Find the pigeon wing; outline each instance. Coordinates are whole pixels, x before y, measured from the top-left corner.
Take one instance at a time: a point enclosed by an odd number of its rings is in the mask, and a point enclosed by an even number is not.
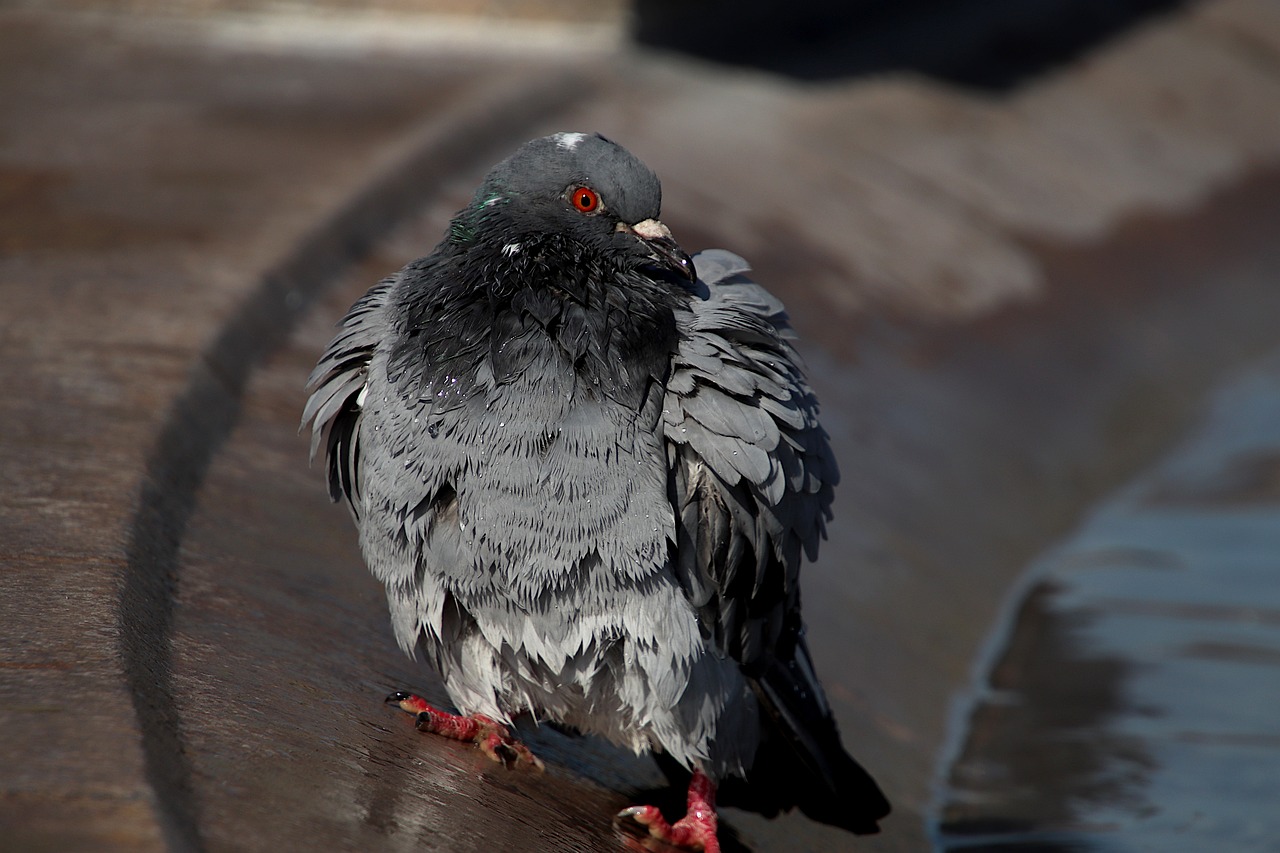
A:
[[[311,458],[313,463],[322,443],[325,448],[325,461],[331,499],[336,502],[344,499],[358,522],[360,511],[360,466],[359,425],[362,414],[362,394],[366,386],[368,370],[376,346],[387,334],[386,306],[391,290],[400,277],[396,275],[385,279],[371,289],[352,306],[339,325],[340,331],[331,342],[309,377],[306,388],[311,393],[302,417],[302,429],[311,426]]]
[[[699,617],[708,641],[742,666],[771,722],[755,770],[786,775],[793,765],[814,789],[777,792],[781,808],[795,804],[815,818],[869,833],[889,807],[874,782],[843,750],[803,637],[798,580],[801,555],[813,559],[824,533],[839,472],[819,421],[817,402],[806,381],[782,303],[744,275],[749,268],[741,258],[719,249],[698,254],[699,289],[681,321],[681,334],[664,400],[664,422],[677,527],[676,572]]]
[[[802,373],[781,302],[745,276],[746,263],[726,251],[702,252],[696,259],[704,291],[696,295],[682,321],[681,335],[668,383],[663,415],[678,521],[677,572],[695,606],[718,608],[706,625],[714,628],[716,645],[739,661],[749,673],[761,664],[780,635],[780,621],[799,606],[797,578],[801,554],[816,555],[838,475],[825,435],[817,421],[817,404]]]

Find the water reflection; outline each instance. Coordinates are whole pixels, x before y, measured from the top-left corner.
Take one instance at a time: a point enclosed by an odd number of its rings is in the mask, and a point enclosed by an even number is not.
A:
[[[1076,534],[1040,561],[1002,650],[989,667],[972,703],[964,743],[948,770],[936,838],[946,850],[1271,850],[1280,836],[1280,715],[1280,399],[1280,353],[1223,389],[1195,435],[1155,468],[1098,508]]]
[[[1086,849],[1087,817],[1101,803],[1122,804],[1138,813],[1147,807],[1140,791],[1153,762],[1140,740],[1112,731],[1110,725],[1122,712],[1141,713],[1129,704],[1122,687],[1133,666],[1118,656],[1085,652],[1089,616],[1053,607],[1058,586],[1047,581],[1036,586],[1024,604],[1005,653],[992,674],[988,691],[973,712],[967,744],[951,775],[951,795],[942,819],[947,848],[968,850],[1007,849],[1060,851]]]

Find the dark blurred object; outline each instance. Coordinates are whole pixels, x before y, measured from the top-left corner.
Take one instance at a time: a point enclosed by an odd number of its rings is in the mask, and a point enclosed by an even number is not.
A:
[[[1169,12],[1185,4],[1185,0],[859,0],[794,0],[785,4],[770,0],[635,0],[635,38],[642,44],[683,52],[712,61],[759,68],[812,81],[911,69],[961,86],[1003,91],[1073,58],[1152,15]]]

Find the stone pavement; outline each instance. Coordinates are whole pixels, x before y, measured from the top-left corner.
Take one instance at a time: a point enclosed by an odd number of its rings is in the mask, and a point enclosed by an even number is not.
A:
[[[658,779],[649,764],[542,729],[528,734],[551,768],[538,780],[503,771],[463,747],[424,741],[378,700],[390,688],[438,689],[391,641],[379,592],[362,569],[344,513],[328,504],[296,431],[302,380],[344,307],[379,277],[430,246],[479,174],[521,139],[560,128],[597,129],[628,145],[665,179],[665,219],[688,250],[719,244],[744,254],[795,315],[845,474],[830,543],[804,583],[812,644],[850,747],[878,775],[898,807],[883,836],[862,843],[793,815],[773,822],[732,811],[726,819],[747,849],[920,849],[927,843],[938,752],[947,737],[948,709],[1013,577],[1096,497],[1165,447],[1216,376],[1276,343],[1280,124],[1280,12],[1262,0],[1224,0],[1143,26],[1066,69],[1000,97],[973,95],[908,76],[810,86],[608,47],[484,52],[432,42],[387,51],[291,42],[285,25],[269,49],[225,38],[225,29],[160,25],[145,19],[0,12],[0,359],[10,392],[1,399],[0,585],[0,850],[269,849],[617,849],[608,816]]]

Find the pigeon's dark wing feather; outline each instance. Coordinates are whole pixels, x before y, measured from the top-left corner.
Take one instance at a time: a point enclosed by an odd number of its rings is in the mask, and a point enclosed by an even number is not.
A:
[[[776,640],[781,627],[756,624],[798,608],[797,574],[802,551],[813,555],[822,536],[838,471],[817,418],[817,405],[800,370],[781,303],[744,275],[746,264],[728,252],[702,252],[696,260],[705,292],[696,296],[681,323],[681,335],[664,401],[664,425],[675,488],[680,542],[677,571],[696,604],[703,607],[714,597],[725,612],[713,622],[717,644],[751,672],[762,662],[762,653],[750,651],[754,635],[766,630],[763,639]]]
[[[801,554],[815,557],[839,472],[817,417],[817,406],[790,342],[794,337],[780,301],[745,276],[747,265],[737,256],[718,250],[700,253],[695,259],[701,287],[681,321],[681,334],[664,403],[664,421],[677,523],[676,572],[701,620],[707,639],[741,664],[771,722],[751,777],[751,788],[769,797],[767,774],[788,778],[792,790],[774,790],[775,807],[799,806],[811,816],[861,832],[873,832],[889,806],[872,779],[843,750],[803,638],[798,581]]]
[[[331,499],[336,501],[344,499],[358,521],[360,510],[360,452],[358,427],[362,412],[361,395],[365,388],[369,364],[378,343],[386,334],[385,308],[389,293],[399,279],[397,275],[384,279],[354,304],[341,322],[339,332],[331,342],[307,381],[307,389],[311,392],[302,417],[302,426],[311,425],[311,457],[314,462],[321,444],[325,445],[326,468]]]

